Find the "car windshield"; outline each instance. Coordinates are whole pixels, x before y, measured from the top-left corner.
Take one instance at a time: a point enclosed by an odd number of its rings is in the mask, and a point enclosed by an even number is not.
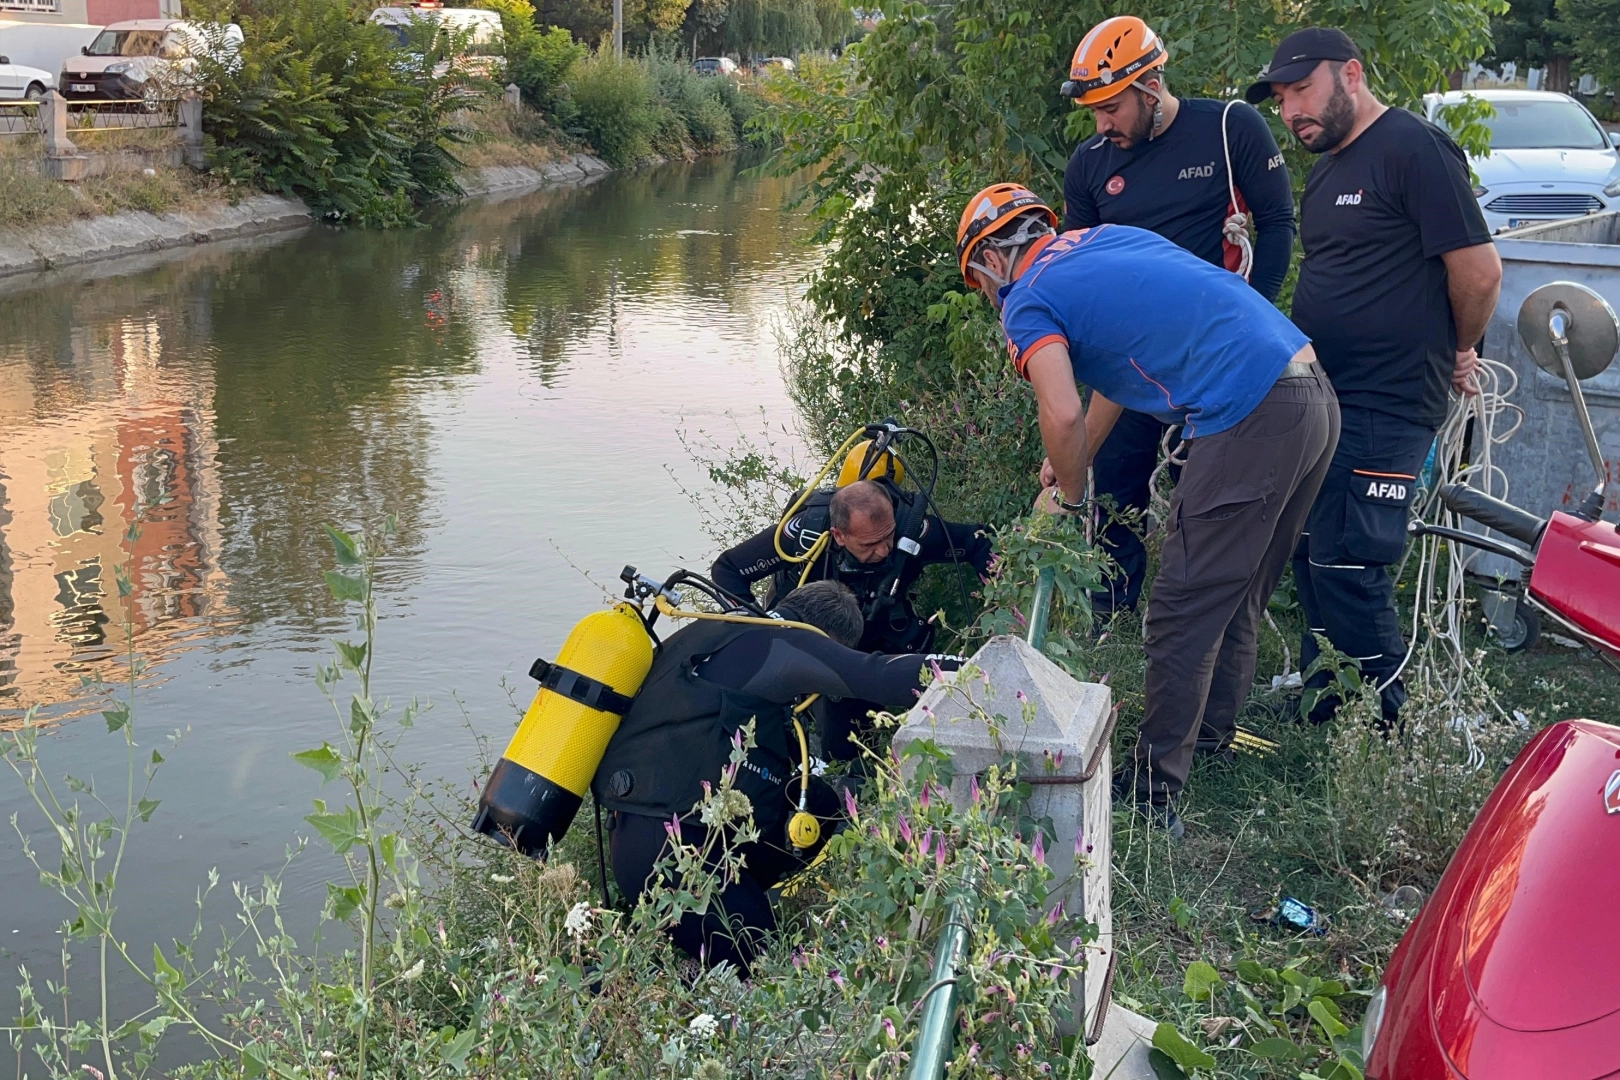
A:
[[[1604,132],[1583,108],[1573,102],[1558,100],[1538,101],[1492,101],[1496,115],[1484,121],[1490,131],[1490,145],[1493,150],[1532,149],[1608,149],[1610,143]]]
[[[101,32],[90,46],[86,55],[97,56],[157,56],[164,37],[163,30],[116,30],[108,29]]]

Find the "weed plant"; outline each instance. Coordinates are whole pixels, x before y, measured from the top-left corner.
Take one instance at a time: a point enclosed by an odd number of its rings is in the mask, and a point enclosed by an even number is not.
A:
[[[162,1041],[190,1032],[207,1052],[167,1075],[197,1077],[656,1077],[901,1076],[931,977],[934,943],[953,905],[963,904],[976,930],[958,978],[971,1008],[951,1066],[953,1076],[1088,1076],[1084,1055],[1058,1038],[1074,975],[1086,960],[1094,929],[1046,903],[1062,887],[1044,858],[1055,843],[1080,843],[1030,819],[1016,761],[1009,757],[971,783],[971,796],[953,803],[951,760],[930,742],[913,744],[905,758],[869,753],[866,785],[846,795],[847,826],[830,839],[826,858],[795,880],[780,909],[781,931],[746,983],[729,966],[705,971],[675,952],[663,930],[687,912],[703,912],[743,865],[739,847],[756,837],[749,803],[732,782],[754,739],[750,723],[737,731],[728,768],[693,812],[709,827],[700,845],[670,822],[671,846],[644,898],[630,911],[603,904],[568,857],[588,855],[577,838],[541,864],[463,830],[474,809],[464,784],[431,783],[399,762],[418,704],[395,711],[371,684],[377,642],[376,575],[393,523],[362,534],[329,530],[335,567],[325,575],[331,594],[356,614],[356,632],[314,676],[334,711],[333,739],[293,755],[327,788],[306,820],[342,868],[326,888],[324,946],[293,939],[284,920],[280,875],[233,887],[237,921],[205,949],[201,890],[195,933],[146,959],[133,953],[116,919],[116,879],[140,825],[161,811],[153,783],[172,748],[148,750],[133,699],[141,664],[128,626],[130,693],[102,714],[127,751],[126,791],[103,793],[78,780],[50,781],[37,726],[29,721],[6,744],[6,760],[34,797],[34,813],[61,849],[50,855],[28,844],[29,826],[17,826],[42,881],[66,906],[64,965],[88,954],[100,1007],[75,1018],[64,985],[37,986],[24,971],[20,1019],[6,1028],[23,1074],[112,1080],[153,1075]],[[105,990],[111,964],[129,968],[152,989],[153,1007],[132,1018],[110,1016]],[[44,1004],[60,992],[64,1013]],[[957,686],[977,686],[969,668]],[[969,701],[984,723],[999,721]]]

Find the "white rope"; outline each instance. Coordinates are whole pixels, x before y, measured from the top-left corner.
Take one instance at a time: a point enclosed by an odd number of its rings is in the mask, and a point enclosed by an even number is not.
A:
[[[1482,552],[1464,545],[1446,544],[1446,559],[1440,559],[1441,545],[1437,537],[1424,536],[1408,550],[1396,572],[1397,581],[1413,554],[1418,558],[1410,645],[1398,669],[1376,687],[1380,693],[1410,668],[1412,680],[1445,698],[1457,709],[1457,718],[1468,741],[1470,766],[1483,763],[1464,720],[1464,677],[1472,662],[1464,642],[1465,570]],[[1509,400],[1517,387],[1517,377],[1511,366],[1481,357],[1476,377],[1481,392],[1477,395],[1454,396],[1446,419],[1436,436],[1432,477],[1415,509],[1417,517],[1431,524],[1459,529],[1465,523],[1439,500],[1438,490],[1447,483],[1461,482],[1506,501],[1509,487],[1505,472],[1492,462],[1492,450],[1512,437],[1523,423],[1523,411]],[[1465,466],[1462,460],[1471,420],[1473,424],[1472,463]]]
[[[1226,169],[1229,188],[1231,214],[1225,219],[1222,230],[1224,239],[1240,250],[1240,263],[1237,271],[1245,281],[1249,281],[1253,258],[1253,247],[1248,234],[1249,216],[1238,209],[1238,197],[1233,173],[1229,139],[1227,129],[1227,118],[1231,108],[1239,103],[1236,98],[1228,102],[1222,113],[1221,128]]]

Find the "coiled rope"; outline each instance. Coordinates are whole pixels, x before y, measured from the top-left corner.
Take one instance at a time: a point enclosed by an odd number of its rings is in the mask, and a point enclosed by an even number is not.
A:
[[[1237,271],[1245,281],[1249,281],[1253,258],[1253,248],[1248,232],[1250,216],[1240,210],[1233,172],[1227,125],[1228,115],[1233,106],[1239,103],[1236,98],[1228,102],[1222,113],[1221,129],[1230,200],[1229,206],[1232,211],[1225,219],[1222,229],[1224,239],[1240,251],[1240,261]]]

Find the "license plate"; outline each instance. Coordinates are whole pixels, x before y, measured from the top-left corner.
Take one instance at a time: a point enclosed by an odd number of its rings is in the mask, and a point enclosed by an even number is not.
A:
[[[73,92],[95,92],[95,85],[87,83],[71,83],[69,89]]]
[[[1514,218],[1510,218],[1508,224],[1509,229],[1516,228],[1526,223],[1527,219]]]

